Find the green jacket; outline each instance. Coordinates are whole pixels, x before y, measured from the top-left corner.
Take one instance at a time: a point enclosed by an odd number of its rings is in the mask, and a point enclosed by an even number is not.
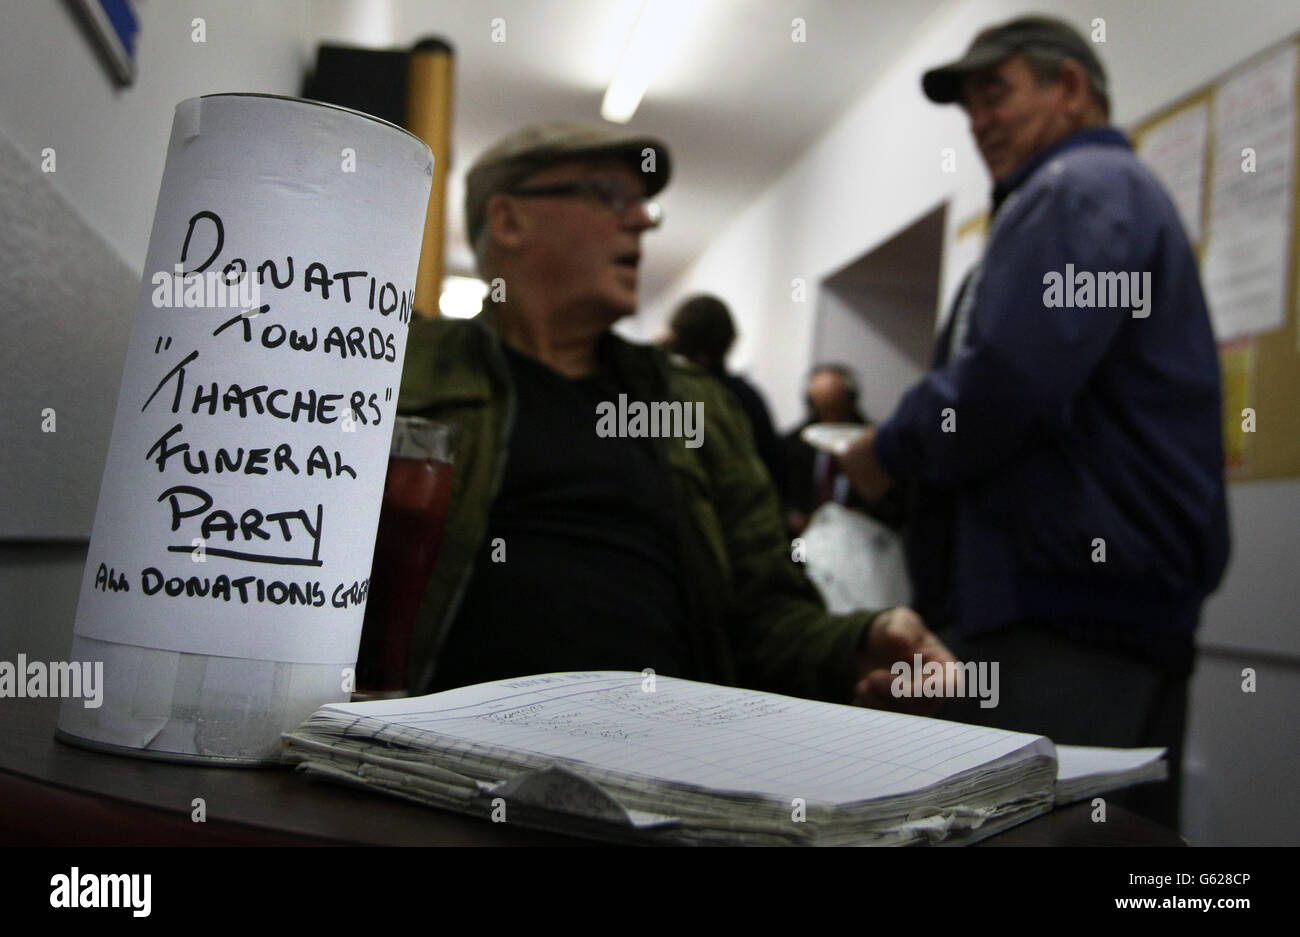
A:
[[[632,399],[703,401],[704,431],[701,446],[688,449],[682,439],[659,438],[657,449],[671,480],[675,507],[680,573],[691,624],[689,640],[702,680],[837,702],[848,702],[857,674],[857,646],[874,612],[830,615],[800,566],[792,559],[774,488],[755,451],[747,419],[725,388],[700,369],[673,361],[657,349],[626,342],[611,333],[607,337],[609,359]],[[410,677],[413,692],[428,689],[439,648],[447,635],[486,532],[490,507],[503,477],[515,405],[509,371],[498,340],[495,312],[489,308],[473,321],[412,318],[397,411],[453,423],[458,429],[450,508],[440,553],[423,599],[413,637]]]

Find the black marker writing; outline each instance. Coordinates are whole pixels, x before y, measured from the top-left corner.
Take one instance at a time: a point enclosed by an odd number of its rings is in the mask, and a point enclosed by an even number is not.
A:
[[[224,509],[213,509],[213,497],[197,486],[177,485],[162,492],[156,500],[169,502],[171,532],[180,531],[184,522],[199,518],[197,527],[191,526],[191,533],[207,542],[219,534],[224,534],[226,542],[233,543],[238,535],[244,543],[263,542],[269,547],[283,547],[284,553],[241,551],[204,544],[206,554],[284,565],[321,565],[319,553],[323,520],[323,505],[316,504],[314,523],[310,512],[304,509],[265,513],[255,507],[243,510],[236,521],[234,514]],[[290,544],[295,544],[295,533],[299,544],[305,539],[311,542],[311,557],[301,556],[300,551],[291,549]],[[191,552],[194,546],[187,544],[168,547],[169,552]]]

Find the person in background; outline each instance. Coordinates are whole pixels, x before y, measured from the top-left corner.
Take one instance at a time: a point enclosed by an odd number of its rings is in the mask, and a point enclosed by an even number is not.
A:
[[[642,237],[662,217],[650,198],[666,185],[672,162],[662,142],[595,126],[559,123],[524,128],[491,146],[468,170],[465,218],[480,275],[503,290],[474,320],[416,318],[411,322],[398,410],[457,425],[460,436],[446,531],[413,633],[409,684],[414,694],[539,672],[630,669],[845,703],[925,710],[938,701],[893,699],[890,666],[915,654],[942,664],[953,659],[909,608],[831,615],[789,551],[774,487],[756,455],[745,414],[717,381],[691,364],[676,365],[661,349],[626,342],[611,330],[616,321],[635,312]],[[613,402],[681,413],[675,432],[632,432],[632,419],[601,423]]]
[[[921,486],[920,517],[910,517],[909,557],[918,605],[968,660],[1000,661],[1001,704],[985,710],[964,701],[944,716],[1048,735],[1060,744],[1169,747],[1171,783],[1144,786],[1116,799],[1175,828],[1188,684],[1201,605],[1224,575],[1228,543],[1217,351],[1192,250],[1170,197],[1110,122],[1106,73],[1089,42],[1060,20],[1027,16],[981,32],[960,60],[925,73],[921,86],[931,101],[960,104],[994,184],[991,227],[984,257],[962,285],[930,374],[907,393],[893,415],[845,455],[846,472],[869,499],[902,480]]]
[[[811,369],[806,386],[805,399],[808,414],[805,421],[781,439],[782,460],[781,485],[787,525],[793,537],[802,533],[815,509],[830,501],[861,511],[894,528],[902,525],[901,501],[893,491],[873,505],[852,487],[838,457],[809,445],[801,436],[808,426],[821,423],[872,425],[872,421],[860,408],[860,396],[855,375],[846,365],[835,363],[820,363]]]
[[[737,336],[730,310],[724,302],[715,296],[700,293],[682,302],[671,316],[666,347],[714,376],[733,394],[748,418],[753,432],[755,448],[774,482],[779,484],[781,465],[779,445],[768,408],[760,392],[746,379],[727,370],[725,364],[726,358]]]

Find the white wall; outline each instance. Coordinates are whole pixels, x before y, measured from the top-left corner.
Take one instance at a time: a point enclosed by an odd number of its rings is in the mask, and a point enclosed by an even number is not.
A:
[[[778,424],[792,424],[800,414],[801,381],[814,353],[814,294],[804,304],[791,301],[791,279],[802,276],[811,289],[852,258],[865,254],[948,199],[945,259],[971,251],[953,250],[957,226],[985,207],[989,185],[958,108],[932,106],[920,93],[919,77],[926,68],[957,57],[980,27],[1033,10],[1065,17],[1087,34],[1094,16],[1106,19],[1107,42],[1099,51],[1110,72],[1114,123],[1127,127],[1288,34],[1300,31],[1300,6],[1292,0],[1253,0],[1248,5],[1216,0],[963,0],[936,13],[835,126],[717,237],[683,278],[642,313],[638,331],[652,335],[673,303],[692,290],[713,290],[731,303],[743,335],[734,364],[747,370],[770,398]],[[1300,582],[1293,570],[1300,550],[1300,480],[1231,485],[1233,558],[1224,586],[1206,607],[1200,640],[1208,649],[1192,685],[1184,827],[1198,843],[1300,843],[1300,802],[1288,795],[1300,781],[1293,717],[1300,688]],[[946,262],[940,292],[945,305],[965,269]],[[956,150],[957,173],[942,174],[939,155],[946,146]],[[1241,672],[1254,667],[1260,682],[1256,695],[1243,694]],[[888,366],[887,353],[852,363],[861,371]]]
[[[187,98],[205,93],[245,91],[298,95],[304,68],[309,7],[307,0],[143,0],[136,5],[142,27],[137,39],[138,78],[133,86],[120,89],[113,84],[80,30],[75,15],[63,0],[5,0],[0,45],[0,131],[37,166],[42,148],[55,148],[58,168],[48,180],[134,269],[142,270],[175,104]],[[193,43],[191,23],[197,17],[205,21],[206,42]]]

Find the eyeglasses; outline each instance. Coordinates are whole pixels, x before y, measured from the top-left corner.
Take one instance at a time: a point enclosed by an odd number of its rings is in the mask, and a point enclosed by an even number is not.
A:
[[[592,199],[621,216],[634,207],[639,209],[649,221],[651,227],[658,227],[663,221],[663,211],[658,203],[647,199],[643,196],[630,194],[617,184],[601,180],[580,180],[573,182],[514,188],[506,191],[509,195],[519,197],[578,196]]]

